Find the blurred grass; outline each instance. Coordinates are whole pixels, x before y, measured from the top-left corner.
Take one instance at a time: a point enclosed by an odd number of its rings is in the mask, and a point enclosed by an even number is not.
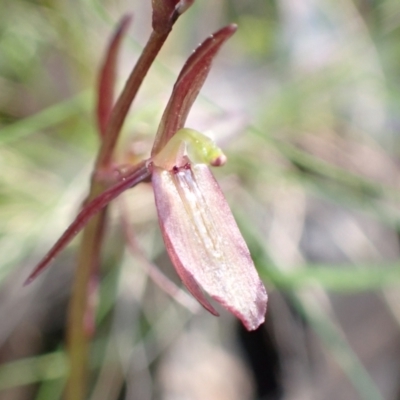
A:
[[[126,137],[151,137],[180,65],[193,47],[208,34],[233,19],[241,28],[222,53],[191,116],[191,124],[207,125],[225,120],[227,127],[222,134],[229,144],[226,148],[230,161],[224,171],[217,172],[230,195],[243,192],[244,203],[231,202],[262,277],[272,289],[290,291],[295,304],[342,367],[362,399],[380,399],[379,392],[342,335],[333,316],[315,309],[301,297],[301,291],[318,289],[341,292],[377,291],[400,285],[399,245],[388,251],[383,242],[368,235],[367,224],[385,235],[383,241],[397,241],[399,228],[398,127],[400,53],[398,49],[400,30],[400,6],[393,0],[381,2],[321,2],[318,7],[304,6],[295,14],[293,2],[243,2],[231,0],[215,6],[214,2],[198,1],[176,28],[134,107],[135,115],[127,122]],[[0,191],[1,218],[0,239],[0,277],[2,281],[43,254],[68,221],[84,196],[89,171],[87,167],[96,150],[96,137],[93,120],[93,93],[98,65],[106,42],[118,18],[126,11],[135,11],[134,33],[125,46],[121,70],[125,77],[140,47],[151,17],[138,14],[147,7],[137,2],[82,1],[73,5],[62,1],[18,1],[5,0],[0,19]],[[305,220],[311,204],[327,204],[343,208],[365,234],[362,246],[349,250],[346,235],[334,243],[339,250],[333,259],[313,261],[306,251],[304,235],[306,227],[300,223],[300,233],[292,234],[290,224],[281,228],[282,240],[289,240],[297,255],[282,262],[274,255],[271,228],[277,218],[278,201],[274,196],[284,190],[283,200],[293,195],[304,208],[297,211],[291,202],[282,212]],[[63,384],[51,380],[64,377],[66,369],[62,352],[7,363],[0,369],[0,388],[43,382],[36,399],[58,398]],[[162,341],[179,331],[169,324],[151,325],[156,318],[145,304],[139,313],[148,326],[157,348]],[[322,150],[339,142],[354,149],[350,161],[363,157],[366,148],[372,151],[361,168],[340,156],[330,160]],[[154,259],[161,250],[155,235],[157,223],[153,216],[139,226],[147,232],[141,240]],[[113,307],[118,303],[119,291],[103,287],[99,320],[110,322]],[[234,119],[235,113],[253,119],[239,132]],[[309,147],[308,137],[321,138],[320,147]],[[103,354],[108,338],[105,326],[105,339],[98,344]],[[186,321],[178,311],[171,321]],[[363,246],[374,249],[363,253]]]

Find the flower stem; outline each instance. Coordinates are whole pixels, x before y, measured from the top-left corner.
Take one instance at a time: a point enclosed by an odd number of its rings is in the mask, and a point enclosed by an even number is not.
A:
[[[66,400],[84,400],[87,394],[88,370],[89,338],[85,328],[85,314],[87,309],[88,295],[90,277],[100,258],[100,252],[104,234],[104,227],[107,215],[107,207],[100,212],[85,227],[79,250],[77,268],[75,274],[68,314],[68,323],[67,332],[70,373],[66,391]],[[111,164],[116,143],[123,124],[131,104],[135,97],[146,74],[166,39],[170,31],[162,33],[152,33],[119,98],[113,108],[96,162],[89,195],[88,201],[92,200],[107,189],[106,185],[97,178],[101,171],[107,170]]]
[[[129,110],[130,106],[138,91],[142,82],[159,51],[168,36],[169,31],[161,34],[153,31],[142,53],[130,75],[123,90],[116,103],[112,111],[99,154],[96,163],[96,169],[107,167],[110,164],[115,146],[124,121]]]
[[[82,400],[86,398],[86,392],[88,373],[89,338],[84,323],[87,306],[89,283],[92,271],[98,262],[100,254],[101,242],[102,242],[107,208],[104,208],[87,224],[84,230],[79,251],[77,267],[75,274],[68,314],[68,318],[67,341],[68,345],[70,370],[69,379],[67,385],[66,399],[71,400],[73,399]],[[101,192],[101,185],[94,183],[92,187],[93,194]]]

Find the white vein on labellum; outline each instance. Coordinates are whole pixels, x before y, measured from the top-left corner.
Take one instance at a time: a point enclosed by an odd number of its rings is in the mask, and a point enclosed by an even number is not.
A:
[[[160,153],[153,158],[153,170],[152,181],[161,230],[168,254],[183,282],[200,303],[214,315],[219,315],[202,292],[203,289],[214,299],[242,320],[248,330],[254,330],[263,322],[266,310],[267,296],[265,289],[256,271],[247,246],[239,230],[225,198],[211,172],[204,162],[213,165],[222,165],[226,159],[222,152],[210,139],[195,131],[187,129],[182,129],[176,133]],[[192,158],[201,163],[191,163]]]

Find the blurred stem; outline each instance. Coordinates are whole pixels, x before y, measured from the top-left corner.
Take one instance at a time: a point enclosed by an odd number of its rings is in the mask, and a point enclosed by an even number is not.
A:
[[[86,398],[86,390],[88,374],[88,368],[89,338],[85,328],[85,318],[87,307],[89,284],[90,279],[93,269],[97,268],[103,236],[107,208],[105,208],[89,221],[84,230],[79,250],[77,266],[75,274],[68,314],[67,340],[68,344],[70,372],[67,386],[66,399],[69,400],[75,399],[82,400]],[[102,193],[105,189],[103,185],[93,180],[89,200]]]
[[[105,208],[88,223],[84,230],[78,256],[78,264],[75,274],[68,314],[68,326],[67,330],[70,373],[66,391],[66,400],[85,400],[87,391],[88,371],[89,338],[85,328],[85,314],[87,309],[89,284],[92,272],[100,258],[100,252],[104,234],[107,212]],[[131,73],[121,94],[113,108],[101,147],[97,158],[89,195],[87,201],[90,201],[107,189],[107,185],[96,178],[101,175],[101,171],[106,171],[110,168],[116,143],[123,124],[131,104],[135,97],[146,74],[166,39],[170,31],[160,34],[153,31],[137,63]]]

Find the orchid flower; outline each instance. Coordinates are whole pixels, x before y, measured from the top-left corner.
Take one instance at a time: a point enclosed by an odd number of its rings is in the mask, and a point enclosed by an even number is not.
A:
[[[209,295],[239,318],[248,330],[255,330],[264,320],[267,301],[266,291],[258,276],[246,244],[242,237],[222,192],[207,165],[220,166],[225,163],[226,158],[222,151],[208,138],[200,133],[190,129],[180,129],[152,160],[152,181],[160,226],[166,248],[173,264],[186,287],[203,306],[214,315],[219,315],[203,294],[201,289],[205,290]]]
[[[208,166],[221,167],[226,161],[226,157],[218,146],[208,137],[192,129],[184,128],[187,115],[208,73],[213,59],[221,46],[236,30],[236,25],[228,25],[206,39],[190,56],[179,75],[159,125],[150,158],[135,165],[127,173],[120,176],[118,182],[89,199],[73,222],[37,266],[25,282],[30,283],[80,231],[88,224],[89,220],[102,210],[114,199],[126,190],[151,177],[160,227],[167,252],[178,274],[187,288],[203,307],[213,314],[219,315],[207,299],[203,291],[240,319],[248,330],[255,330],[264,320],[267,302],[266,291],[257,273],[248,249],[222,192]],[[113,147],[117,137],[115,131],[123,122],[122,111],[126,113],[131,100],[123,100],[130,96],[129,86],[122,94],[111,112],[111,102],[103,96],[112,92],[115,59],[121,37],[126,29],[130,19],[124,19],[114,37],[104,68],[99,92],[98,121],[103,143],[96,166],[108,166],[111,156],[109,149]],[[192,2],[188,0],[164,2],[160,0],[153,0],[153,28],[157,34],[171,29],[172,23]],[[167,16],[163,21],[159,15]],[[102,172],[101,167],[96,173]]]

